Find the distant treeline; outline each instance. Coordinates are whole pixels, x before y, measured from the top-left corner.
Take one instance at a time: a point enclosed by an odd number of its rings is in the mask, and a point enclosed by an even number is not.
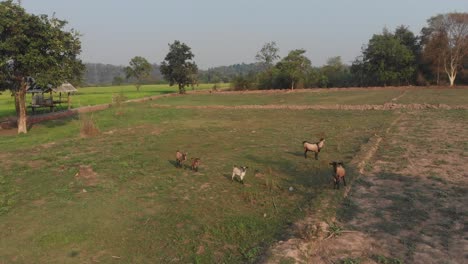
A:
[[[83,78],[83,85],[87,86],[98,85],[110,85],[129,84],[134,83],[135,80],[127,80],[125,75],[124,66],[120,66],[108,64],[96,63],[85,63],[85,67],[86,67]],[[198,71],[198,83],[228,83],[233,81],[237,76],[245,76],[259,73],[262,69],[258,63],[253,63],[247,64],[244,63],[240,64],[236,64],[228,66],[221,66]],[[168,83],[164,79],[157,64],[152,64],[152,71],[149,77],[144,80],[144,83]]]
[[[231,83],[234,89],[276,89],[295,88],[373,86],[428,85],[468,85],[468,13],[449,13],[431,17],[427,20],[427,24],[418,35],[411,32],[407,26],[400,26],[392,31],[386,28],[379,34],[374,34],[367,44],[362,47],[361,55],[357,57],[351,65],[343,63],[340,56],[329,58],[326,64],[320,67],[313,67],[310,59],[305,54],[307,50],[301,49],[291,50],[283,59],[278,55],[279,49],[274,42],[266,43],[255,57],[256,63],[221,66],[198,71],[196,76],[198,83]],[[84,82],[89,85],[132,83],[136,80],[126,80],[124,72],[124,66],[118,66],[99,64],[86,64],[86,72],[84,78]],[[151,74],[142,83],[165,83],[157,64],[153,64]]]

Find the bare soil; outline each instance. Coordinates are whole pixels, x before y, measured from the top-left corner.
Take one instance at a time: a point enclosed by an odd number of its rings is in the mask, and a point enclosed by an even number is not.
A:
[[[467,120],[448,120],[433,112],[423,113],[409,112],[402,115],[383,137],[376,135],[373,146],[367,147],[368,153],[375,152],[375,146],[381,145],[369,164],[358,163],[361,167],[366,166],[362,176],[354,182],[348,196],[338,211],[337,219],[328,219],[328,223],[333,223],[341,228],[335,232],[315,215],[308,216],[298,228],[313,235],[306,237],[295,237],[277,244],[271,251],[265,263],[280,263],[285,260],[290,263],[466,263],[468,259],[468,232],[466,219],[468,219],[468,164],[466,160],[468,127]],[[365,153],[360,158],[370,156]]]

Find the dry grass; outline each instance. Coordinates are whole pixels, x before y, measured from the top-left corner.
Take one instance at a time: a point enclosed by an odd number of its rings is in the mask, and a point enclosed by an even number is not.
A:
[[[81,123],[80,130],[80,136],[83,137],[93,137],[98,135],[101,133],[94,119],[93,115],[80,115],[80,125]]]

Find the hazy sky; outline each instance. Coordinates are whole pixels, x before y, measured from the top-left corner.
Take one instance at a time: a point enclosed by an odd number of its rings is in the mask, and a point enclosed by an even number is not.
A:
[[[461,12],[468,12],[468,0],[265,0],[75,0],[22,0],[22,5],[30,13],[51,15],[54,11],[57,18],[64,19],[74,28],[82,34],[82,57],[85,62],[94,62],[127,65],[131,58],[138,55],[146,58],[152,63],[160,63],[168,50],[168,43],[179,40],[189,45],[194,53],[197,64],[203,69],[215,66],[254,62],[255,55],[265,42],[276,41],[282,57],[290,50],[300,48],[305,49],[314,66],[323,65],[330,56],[342,56],[343,62],[350,63],[360,52],[361,46],[366,43],[373,34],[381,32],[384,26],[392,30],[399,25],[407,25],[415,33],[419,33],[428,18],[436,14],[456,11]]]

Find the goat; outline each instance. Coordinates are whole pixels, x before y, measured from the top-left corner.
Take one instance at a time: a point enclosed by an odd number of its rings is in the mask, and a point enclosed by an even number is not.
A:
[[[310,143],[306,141],[303,141],[304,151],[305,149],[304,156],[306,159],[307,157],[307,152],[310,151],[314,152],[315,154],[315,159],[318,160],[318,155],[322,148],[323,148],[325,140],[324,138],[321,138],[319,142],[315,143]]]
[[[239,176],[241,183],[244,184],[243,178],[245,177],[246,171],[249,168],[246,166],[236,167],[238,166],[234,165],[232,175],[232,180],[234,180],[235,176]]]
[[[198,168],[200,164],[200,160],[201,162],[200,158],[191,158],[191,169],[194,171],[198,172]]]
[[[346,186],[346,182],[345,178],[346,172],[344,167],[343,162],[338,162],[335,161],[328,163],[333,166],[333,175],[334,185],[334,189],[339,189],[339,186],[340,180],[343,180],[344,186]]]
[[[184,153],[179,151],[180,150],[177,150],[176,155],[176,167],[182,167],[182,162],[186,160],[187,158],[188,153]]]

